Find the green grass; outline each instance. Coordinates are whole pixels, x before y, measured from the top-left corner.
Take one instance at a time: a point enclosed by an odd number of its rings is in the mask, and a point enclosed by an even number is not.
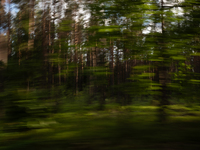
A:
[[[118,107],[107,106],[105,111],[95,111],[94,109],[88,110],[83,110],[71,112],[60,113],[52,115],[50,119],[44,119],[36,121],[38,129],[34,129],[21,132],[14,131],[10,132],[6,131],[1,131],[0,136],[0,150],[19,150],[23,149],[36,150],[80,150],[119,150],[123,149],[128,150],[152,150],[150,149],[158,150],[162,149],[171,150],[185,150],[192,149],[196,150],[200,149],[200,123],[199,110],[195,107],[189,108],[184,106],[180,106],[169,106],[168,112],[169,114],[168,121],[164,124],[160,124],[157,120],[156,115],[157,111],[157,107],[153,106],[128,106]],[[32,123],[29,120],[29,125]]]

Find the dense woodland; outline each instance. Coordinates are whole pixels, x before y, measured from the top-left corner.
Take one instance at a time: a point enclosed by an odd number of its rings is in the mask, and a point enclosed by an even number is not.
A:
[[[192,133],[200,133],[198,128],[199,122],[194,122],[200,115],[200,10],[200,0],[172,0],[168,1],[162,0],[1,0],[0,7],[0,115],[0,140],[4,141],[3,149],[19,149],[24,148],[31,149],[68,149],[72,150],[87,149],[133,149],[131,141],[137,135],[134,149],[200,149],[198,142],[199,137]],[[187,136],[180,132],[180,135],[175,133],[184,120],[188,120],[188,116],[194,119],[182,129],[187,131]],[[181,137],[186,141],[190,141],[188,145],[176,146],[182,142]],[[144,122],[157,122],[157,130],[152,124],[146,126]],[[44,143],[40,144],[40,138],[44,136]],[[148,143],[146,147],[136,141]],[[166,138],[162,133],[171,137],[171,141]],[[172,117],[184,117],[181,121]],[[174,119],[177,124],[168,124]],[[37,143],[35,147],[31,147],[33,143]],[[112,139],[109,144],[107,139]],[[9,145],[10,139],[13,144]],[[77,129],[80,133],[76,134]],[[164,138],[159,141],[160,137]]]

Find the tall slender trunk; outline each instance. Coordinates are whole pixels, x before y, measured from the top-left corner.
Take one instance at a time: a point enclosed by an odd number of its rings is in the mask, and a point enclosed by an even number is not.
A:
[[[111,73],[111,85],[114,85],[114,60],[113,47],[113,43],[110,39],[110,51],[111,63],[110,67],[112,75]]]
[[[52,42],[51,37],[51,12],[49,6],[48,9],[48,20],[49,18],[48,23],[48,54],[50,57],[51,53],[51,49],[52,51],[51,44],[51,40]],[[53,73],[52,66],[52,65],[49,61],[48,65],[49,69],[49,71],[48,75],[49,73],[48,78],[49,86],[51,86],[52,82],[52,71]]]
[[[69,48],[66,49],[68,50],[65,52],[65,59],[66,69],[65,67],[66,70],[64,76],[64,81],[66,84],[67,79],[68,67],[68,63],[69,59],[68,56],[69,58],[68,54]],[[68,39],[69,41],[68,37],[69,39],[69,33],[67,33],[67,44],[66,42],[67,46],[68,47],[69,46]]]
[[[90,48],[87,54],[87,64],[90,69],[91,69],[92,65],[92,52]],[[89,95],[92,95],[92,86],[91,88],[92,84],[92,81],[91,83],[92,78],[91,74],[87,75],[90,76],[88,78],[89,82],[88,80],[89,90]],[[89,104],[91,104],[91,98],[89,98],[87,102]]]
[[[8,11],[9,9],[8,16],[8,26],[7,35],[8,39],[7,37],[8,41],[8,57],[12,56],[11,55],[11,42],[10,38],[11,32],[11,11],[10,4],[10,0],[8,0]]]
[[[0,61],[4,61],[2,62],[7,63],[8,56],[7,58],[8,55],[7,46],[7,44],[6,37],[2,34],[0,34]]]
[[[18,30],[17,35],[18,33],[17,37],[18,35],[18,42],[19,46],[18,51],[18,64],[20,67],[21,61],[21,46],[20,48],[21,40],[21,35],[20,30],[19,28]],[[19,27],[20,29],[21,25],[21,18],[22,14],[23,13],[19,12]]]
[[[161,122],[165,122],[167,118],[166,119],[167,115],[166,112],[166,108],[169,102],[168,101],[167,87],[168,79],[168,67],[166,63],[168,63],[164,60],[168,58],[167,57],[165,53],[165,42],[163,38],[165,37],[164,24],[164,17],[162,13],[161,16],[161,21],[162,35],[162,39],[161,44],[163,45],[159,45],[162,47],[161,52],[161,57],[166,58],[161,62],[160,63],[158,69],[159,78],[159,82],[161,85],[161,92],[160,90],[161,94],[160,98],[159,113],[159,121]],[[161,0],[161,8],[163,12],[163,0]]]
[[[35,0],[30,0],[29,3],[29,31],[28,46],[28,50],[32,49],[34,44],[33,34],[34,30],[34,23],[35,25],[34,18],[34,12]]]
[[[48,84],[45,83],[48,82],[47,69],[46,70],[47,64],[47,57],[46,59],[47,53],[47,44],[46,35],[47,37],[46,32],[46,11],[44,6],[43,10],[42,23],[42,45],[43,61],[43,80],[44,82],[42,86],[46,87],[44,86]],[[44,2],[45,3],[43,0],[43,6],[45,5]]]
[[[58,69],[59,81],[59,85],[61,85],[61,66],[60,62],[61,56],[61,37],[59,43],[59,48],[58,61]]]
[[[7,38],[6,40],[6,36],[3,34],[6,33],[5,29],[1,29],[3,32],[4,30],[4,33],[0,33],[0,61],[5,62],[3,63],[7,63],[8,57],[8,45],[10,38],[8,35],[8,31],[9,32],[7,29]],[[1,5],[0,16],[1,21],[0,19],[0,23],[5,23],[6,19],[5,17],[6,15],[4,9],[5,1],[1,1]],[[8,14],[8,19],[9,19],[9,15]],[[9,24],[9,20],[8,21],[7,23]],[[9,13],[10,15],[10,12]]]
[[[75,19],[74,22],[74,43],[75,47],[74,51],[74,55],[75,71],[75,95],[77,95],[78,91],[78,82],[79,78],[78,73],[78,52],[79,36],[79,24],[78,20]],[[73,9],[74,13],[74,18],[78,10],[78,5],[75,1],[74,11]]]
[[[78,24],[75,20],[75,29],[74,33],[75,31],[74,35],[75,33],[74,37],[75,43],[74,42],[75,46],[75,50],[74,63],[76,64],[75,71],[75,93],[77,96],[78,90]]]
[[[51,31],[52,35],[51,42],[51,46],[52,50],[51,48],[51,53],[54,54],[54,47],[55,33],[55,19],[56,15],[55,8],[55,0],[53,4],[54,5],[53,10],[53,17],[52,15],[53,19],[52,28],[51,27],[52,31],[51,29],[52,33]],[[52,71],[52,87],[54,87],[54,64],[52,61],[51,65]]]

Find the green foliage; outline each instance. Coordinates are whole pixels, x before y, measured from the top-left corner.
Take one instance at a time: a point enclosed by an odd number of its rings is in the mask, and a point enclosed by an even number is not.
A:
[[[0,38],[7,39],[6,47],[0,47],[0,57],[5,51],[9,51],[7,63],[0,61],[0,122],[2,126],[0,130],[0,139],[3,143],[2,149],[70,149],[74,150],[85,149],[163,149],[194,149],[199,149],[199,134],[194,134],[199,132],[199,104],[200,82],[199,19],[200,11],[198,1],[188,0],[173,6],[167,7],[165,3],[163,7],[155,1],[145,0],[97,0],[76,2],[71,0],[63,2],[54,0],[51,5],[47,2],[42,9],[41,7],[44,2],[35,1],[35,6],[31,6],[27,0],[16,0],[11,1],[20,10],[9,18],[2,6],[0,8],[0,30],[5,33]],[[165,126],[155,123],[157,117],[170,119],[165,121]],[[87,10],[89,19],[85,20],[85,16],[78,9]],[[31,19],[34,23],[33,31],[31,31]],[[31,8],[34,12],[31,17]],[[33,44],[31,49],[29,43]],[[186,145],[180,146],[183,142]],[[182,133],[186,130],[187,134]]]

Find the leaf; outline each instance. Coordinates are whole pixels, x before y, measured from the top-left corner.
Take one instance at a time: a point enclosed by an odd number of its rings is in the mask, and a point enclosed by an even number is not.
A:
[[[138,76],[140,77],[151,77],[155,75],[155,73],[142,73],[142,74]]]
[[[200,84],[200,80],[192,79],[189,81],[194,84]]]
[[[186,58],[184,56],[180,55],[178,56],[172,56],[171,58],[175,60],[186,60]]]

